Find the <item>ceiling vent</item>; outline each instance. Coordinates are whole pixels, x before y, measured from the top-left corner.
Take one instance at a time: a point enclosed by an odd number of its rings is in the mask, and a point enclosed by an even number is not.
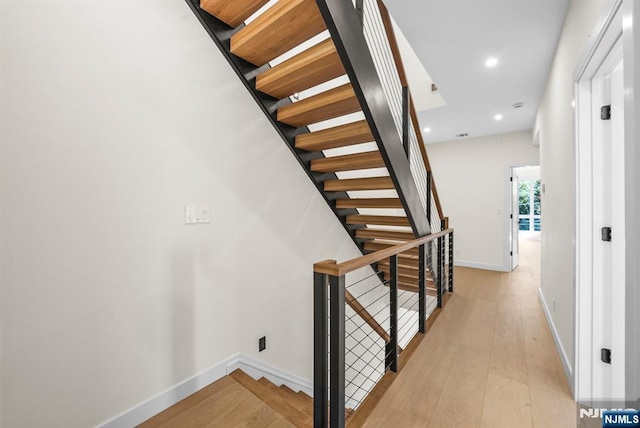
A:
[[[458,133],[460,134],[456,134],[457,139],[458,138],[462,138],[467,137],[470,135],[467,133]]]
[[[512,105],[514,106],[511,106],[515,109],[519,109],[523,107],[524,105],[524,103],[522,102],[518,102]]]

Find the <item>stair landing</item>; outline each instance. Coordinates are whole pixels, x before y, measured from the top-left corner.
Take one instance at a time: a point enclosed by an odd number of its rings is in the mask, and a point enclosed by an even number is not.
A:
[[[240,370],[236,370],[231,374],[215,382],[141,424],[139,428],[228,427],[237,426],[262,428],[299,427],[312,426],[312,398],[301,392],[296,392],[284,386],[279,387],[263,378],[257,381]]]

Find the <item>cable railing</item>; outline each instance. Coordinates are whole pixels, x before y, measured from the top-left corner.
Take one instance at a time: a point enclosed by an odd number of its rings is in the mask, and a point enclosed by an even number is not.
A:
[[[442,308],[444,294],[453,291],[453,229],[447,229],[406,243],[391,247],[339,264],[334,259],[314,264],[314,427],[344,427],[346,416],[364,406],[387,372],[399,372],[399,358],[415,336],[426,331],[426,320],[435,308]]]
[[[417,115],[411,95],[402,60],[391,19],[386,7],[381,0],[356,0],[354,7],[362,14],[363,32],[377,73],[381,83],[406,154],[410,164],[410,170],[419,194],[420,201],[428,218],[432,231],[438,231],[449,225],[442,226],[441,220],[446,219],[443,215],[434,181],[430,176],[431,170]]]

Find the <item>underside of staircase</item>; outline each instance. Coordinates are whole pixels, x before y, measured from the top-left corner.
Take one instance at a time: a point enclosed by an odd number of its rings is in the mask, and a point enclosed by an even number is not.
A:
[[[344,61],[327,30],[327,25],[315,0],[280,0],[264,11],[267,0],[186,0],[314,183],[359,249],[365,254],[417,238],[431,232],[425,216],[411,215],[407,200],[416,197],[399,188],[397,178],[389,169],[389,155],[376,140],[359,98],[347,73]],[[417,291],[418,271],[418,250],[402,256],[400,284],[403,290]],[[427,275],[432,280],[432,272]]]

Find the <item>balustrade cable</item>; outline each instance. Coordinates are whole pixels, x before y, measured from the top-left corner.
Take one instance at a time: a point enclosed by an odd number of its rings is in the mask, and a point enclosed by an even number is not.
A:
[[[398,357],[416,334],[426,331],[426,320],[433,308],[442,306],[442,297],[447,291],[451,291],[452,281],[450,265],[445,266],[445,262],[453,260],[452,230],[448,229],[419,239],[382,250],[339,265],[330,261],[316,264],[314,280],[314,314],[316,335],[326,335],[324,340],[316,336],[316,352],[314,358],[314,375],[317,393],[327,388],[327,394],[314,401],[314,419],[328,410],[338,426],[343,426],[345,415],[357,410],[366,400],[388,371],[398,371]],[[415,254],[414,248],[418,249],[418,276],[417,281],[411,272],[401,271],[409,275],[399,275],[400,267],[416,260],[414,255],[407,258],[407,254]],[[379,262],[389,266],[388,272],[376,269]]]

